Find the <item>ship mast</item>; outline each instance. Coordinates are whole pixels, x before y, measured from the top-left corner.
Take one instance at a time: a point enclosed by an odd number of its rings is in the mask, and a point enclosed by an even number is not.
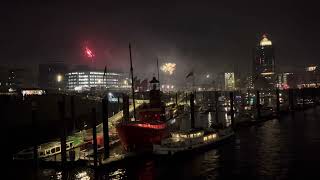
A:
[[[157,72],[159,84],[159,90],[160,88],[160,83],[159,74],[159,70],[158,57],[157,60]]]
[[[133,114],[134,120],[136,119],[136,115],[135,104],[134,87],[134,82],[133,71],[132,60],[131,49],[131,45],[129,42],[129,46],[130,62],[130,70],[131,74],[132,86],[131,85],[132,91],[133,107]]]

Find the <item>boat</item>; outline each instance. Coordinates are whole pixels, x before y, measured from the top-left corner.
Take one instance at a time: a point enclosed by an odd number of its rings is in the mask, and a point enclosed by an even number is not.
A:
[[[153,144],[160,144],[162,139],[169,136],[168,126],[170,126],[170,121],[168,120],[173,118],[172,111],[166,111],[165,104],[161,100],[161,92],[159,88],[159,81],[155,77],[150,81],[151,89],[149,92],[149,104],[145,104],[141,106],[141,108],[137,110],[136,119],[132,121],[125,120],[116,125],[116,129],[120,139],[122,145],[125,150],[129,152],[152,152]]]
[[[160,155],[172,155],[183,152],[192,151],[194,150],[212,146],[222,142],[234,136],[234,131],[230,127],[216,130],[212,129],[202,130],[204,129],[194,129],[187,131],[182,131],[172,132],[170,137],[162,140],[160,144],[154,144],[153,147],[153,154]]]
[[[224,141],[232,137],[234,133],[232,126],[228,125],[224,126],[222,125],[216,128],[210,128],[212,127],[206,128],[201,127],[196,128],[195,125],[194,108],[195,110],[194,101],[194,94],[190,94],[190,102],[191,124],[191,128],[178,131],[172,131],[169,137],[162,139],[160,144],[153,144],[153,154],[160,155],[172,155],[183,152],[196,150],[214,145]]]
[[[38,146],[38,151],[37,149],[38,154],[38,158],[47,158],[61,153],[61,143],[58,141],[52,141],[54,142],[45,143]],[[20,151],[13,156],[13,160],[24,160],[33,159],[34,154],[33,149],[33,147],[31,147]],[[72,149],[78,146],[79,145],[74,144],[74,141],[67,141],[66,144],[66,149],[67,151]]]

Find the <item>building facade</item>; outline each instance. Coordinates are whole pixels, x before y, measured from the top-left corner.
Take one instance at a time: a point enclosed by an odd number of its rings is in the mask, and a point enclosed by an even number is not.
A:
[[[226,91],[231,91],[235,90],[235,77],[233,72],[228,72],[224,73],[224,87]]]
[[[272,42],[268,39],[266,35],[263,35],[261,40],[259,44],[256,46],[253,57],[253,72],[252,72],[254,87],[258,89],[272,88],[274,87],[276,83],[275,66],[275,61],[274,48]]]
[[[65,74],[66,82],[66,89],[68,90],[83,91],[102,88],[107,88],[117,90],[125,90],[130,88],[131,87],[131,83],[127,77],[122,73],[110,72],[104,73],[104,71],[93,71],[87,70],[89,71],[77,71],[69,72]]]

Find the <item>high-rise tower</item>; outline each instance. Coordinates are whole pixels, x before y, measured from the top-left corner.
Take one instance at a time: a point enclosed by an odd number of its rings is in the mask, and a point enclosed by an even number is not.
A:
[[[266,35],[264,34],[261,41],[260,42],[256,47],[254,52],[253,63],[253,73],[252,71],[253,78],[253,82],[256,89],[260,89],[273,88],[275,84],[276,80],[275,71],[275,63],[274,48],[272,42],[268,39]]]

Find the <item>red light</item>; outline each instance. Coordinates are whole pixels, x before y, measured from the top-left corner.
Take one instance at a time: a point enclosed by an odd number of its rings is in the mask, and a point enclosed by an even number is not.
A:
[[[87,47],[85,47],[85,55],[89,58],[93,58],[94,56],[93,52]]]

